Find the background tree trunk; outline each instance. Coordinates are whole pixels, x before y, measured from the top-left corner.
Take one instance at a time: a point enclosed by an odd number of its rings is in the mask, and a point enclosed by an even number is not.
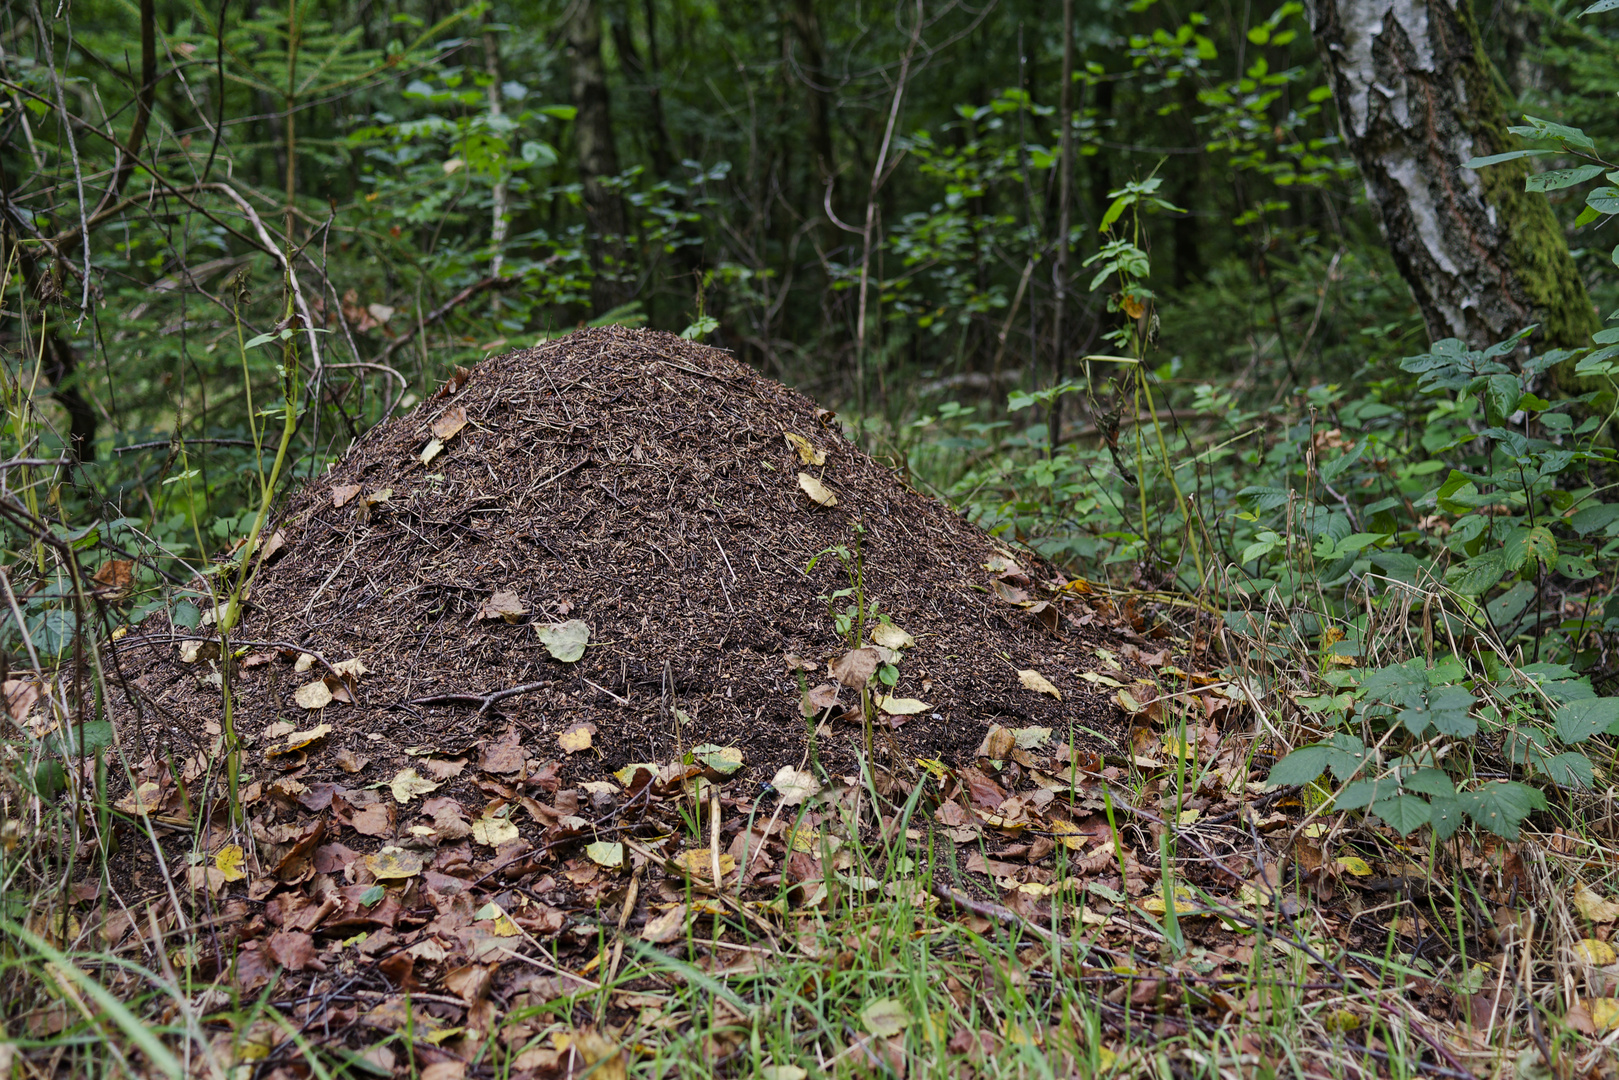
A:
[[[1469,0],[1310,0],[1310,16],[1318,48],[1337,102],[1343,134],[1360,168],[1371,201],[1380,212],[1388,244],[1434,338],[1457,337],[1476,347],[1500,341],[1533,322],[1540,325],[1538,340],[1544,345],[1583,346],[1598,324],[1584,286],[1569,255],[1561,228],[1544,196],[1523,190],[1527,166],[1521,161],[1477,171],[1462,169],[1462,161],[1511,149],[1494,71],[1484,54]]]
[[[602,17],[598,0],[577,0],[566,30],[572,58],[571,85],[573,102],[577,110],[574,127],[578,169],[581,177],[586,211],[592,238],[592,255],[597,275],[592,287],[592,304],[598,314],[623,302],[625,292],[614,278],[621,268],[625,218],[623,201],[604,181],[619,172],[602,50]]]

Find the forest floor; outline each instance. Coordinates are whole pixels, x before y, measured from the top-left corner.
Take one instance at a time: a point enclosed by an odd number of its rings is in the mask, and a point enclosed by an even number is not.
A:
[[[7,1076],[361,1077],[892,1076],[1549,1077],[1612,1075],[1618,906],[1578,876],[1608,856],[1595,816],[1591,833],[1410,844],[1377,823],[1326,812],[1325,792],[1265,783],[1274,756],[1309,738],[1305,710],[1268,708],[1242,643],[1192,597],[1115,589],[1063,575],[1031,554],[993,541],[852,448],[810,403],[715,352],[672,337],[609,329],[485,364],[412,415],[382,426],[285,508],[241,626],[221,641],[207,596],[122,636],[110,682],[124,757],[66,848],[76,858],[7,910],[19,943],[4,981],[15,1041],[0,1045]],[[12,678],[6,703],[18,723],[45,723],[39,684]]]

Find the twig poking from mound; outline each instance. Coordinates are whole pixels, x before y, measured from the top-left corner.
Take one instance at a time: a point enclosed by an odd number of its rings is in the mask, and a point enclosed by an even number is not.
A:
[[[453,693],[428,696],[412,699],[404,703],[413,706],[437,704],[476,704],[480,706],[476,715],[482,716],[495,704],[503,700],[540,689],[549,685],[549,681],[537,681],[509,688],[484,695],[465,693]]]

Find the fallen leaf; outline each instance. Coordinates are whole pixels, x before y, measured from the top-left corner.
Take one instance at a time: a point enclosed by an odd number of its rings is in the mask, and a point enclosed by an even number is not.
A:
[[[1116,689],[1122,689],[1125,684],[1112,678],[1093,671],[1081,672],[1080,677],[1085,680],[1094,684]]]
[[[373,855],[367,855],[364,860],[366,867],[378,881],[407,879],[420,873],[423,867],[423,860],[421,854],[396,846],[386,846]]]
[[[480,620],[499,618],[509,623],[515,623],[518,618],[529,613],[529,609],[524,605],[515,591],[497,591],[486,601],[476,617]]]
[[[1011,730],[1017,747],[1026,750],[1033,750],[1049,739],[1052,733],[1052,729],[1047,727],[1030,726]]]
[[[265,943],[265,952],[274,962],[290,971],[296,972],[304,970],[314,960],[315,954],[312,936],[307,933],[287,930],[280,930],[270,936]]]
[[[395,800],[400,804],[405,804],[420,796],[427,794],[437,789],[441,785],[421,777],[414,768],[407,768],[399,772],[391,782],[390,787]]]
[[[285,740],[265,750],[266,758],[274,758],[291,754],[305,748],[327,736],[333,729],[330,724],[323,723],[304,731],[295,731],[288,735]]]
[[[101,565],[91,579],[104,590],[120,592],[128,589],[134,583],[134,562],[129,560],[111,559]]]
[[[586,846],[585,853],[594,862],[603,867],[611,869],[621,866],[624,860],[624,848],[622,843],[602,841],[597,841]]]
[[[813,501],[824,507],[832,507],[838,504],[837,497],[817,479],[809,474],[800,472],[798,476],[798,483],[800,487]]]
[[[683,851],[672,860],[677,866],[690,876],[707,878],[713,875],[713,856],[710,848],[692,848]],[[719,856],[719,870],[722,877],[731,873],[736,867],[736,859],[728,853],[722,852]]]
[[[1619,904],[1608,900],[1597,893],[1581,881],[1576,887],[1573,898],[1574,905],[1581,915],[1593,923],[1608,923],[1619,920]]]
[[[374,506],[391,500],[392,491],[391,487],[370,493],[363,498],[367,506]]]
[[[890,715],[913,715],[921,713],[929,709],[930,705],[918,699],[910,698],[886,697],[878,699],[876,703],[879,710]]]
[[[1572,948],[1573,956],[1581,962],[1595,966],[1606,966],[1619,961],[1619,955],[1610,943],[1597,939],[1588,938],[1578,941]]]
[[[518,827],[506,818],[487,814],[478,818],[471,826],[473,840],[480,845],[495,848],[501,844],[518,837],[519,833]]]
[[[597,729],[594,724],[587,722],[577,722],[561,733],[558,738],[559,747],[569,755],[591,748],[593,735]]]
[[[772,1065],[759,1068],[761,1080],[806,1080],[808,1074],[806,1070],[801,1067],[793,1065]]]
[[[704,744],[693,748],[690,753],[695,762],[722,776],[729,776],[742,767],[744,757],[740,748],[733,746],[724,747],[714,744]]]
[[[455,406],[441,414],[431,425],[431,431],[437,438],[446,442],[459,432],[469,422],[465,406]]]
[[[892,998],[881,998],[869,1002],[861,1009],[861,1019],[863,1024],[872,1034],[881,1038],[889,1038],[899,1035],[911,1022],[910,1014],[902,1002]]]
[[[782,766],[771,780],[771,786],[778,794],[783,805],[788,806],[795,806],[819,793],[822,785],[808,772],[799,770],[791,766]]]
[[[242,880],[247,876],[243,866],[245,859],[245,852],[239,844],[229,844],[219,850],[213,861],[223,880],[228,882]]]
[[[649,920],[642,929],[640,936],[643,940],[655,944],[666,944],[679,938],[684,932],[689,909],[683,903]]]
[[[915,639],[908,633],[899,627],[891,623],[884,622],[879,624],[870,635],[873,642],[884,647],[895,650],[899,650],[912,647],[916,644]]]
[[[881,659],[875,649],[868,647],[851,651],[831,665],[831,673],[842,685],[858,690],[864,687],[875,672]]]
[[[1018,671],[1020,681],[1025,688],[1039,693],[1048,694],[1057,700],[1061,702],[1062,696],[1059,690],[1039,672],[1032,669],[1023,669]]]
[[[806,438],[795,433],[784,432],[784,437],[788,443],[797,453],[801,464],[809,466],[819,466],[824,465],[826,458],[825,452],[818,449]]]
[[[806,718],[814,716],[837,705],[840,691],[838,683],[824,683],[806,692],[801,702],[801,712]]]
[[[442,452],[445,443],[440,439],[435,437],[429,441],[420,454],[420,460],[424,465],[429,464]]]
[[[1619,1000],[1605,997],[1585,1000],[1592,1023],[1597,1033],[1606,1033],[1619,1025]]]
[[[575,619],[560,623],[536,626],[536,633],[553,658],[566,663],[576,662],[583,656],[590,637],[590,628],[584,621]]]
[[[332,670],[339,675],[351,678],[357,681],[364,675],[370,673],[371,669],[366,666],[361,658],[357,657],[337,662],[332,665]]]
[[[333,488],[331,494],[332,503],[334,508],[341,508],[349,502],[362,491],[362,485],[341,485]]]
[[[294,703],[307,710],[314,710],[322,708],[330,704],[333,699],[333,694],[323,678],[307,684],[299,688],[294,695]]]
[[[1337,859],[1337,864],[1350,874],[1359,877],[1370,877],[1374,871],[1363,859],[1353,856],[1345,856]]]

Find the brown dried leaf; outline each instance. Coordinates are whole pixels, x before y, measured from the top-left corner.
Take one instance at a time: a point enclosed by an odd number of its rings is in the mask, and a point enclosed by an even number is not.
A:
[[[813,717],[826,710],[835,707],[838,703],[840,688],[837,683],[824,683],[806,692],[801,703],[801,713],[807,717]]]
[[[1039,672],[1032,669],[1024,669],[1018,671],[1019,680],[1025,688],[1039,693],[1048,694],[1061,702],[1062,696],[1059,690]]]
[[[831,665],[831,674],[842,684],[856,690],[863,688],[875,672],[880,662],[880,657],[877,651],[870,646],[850,652]]]
[[[468,422],[468,417],[466,407],[457,405],[447,410],[438,417],[431,425],[431,430],[434,436],[446,442],[464,428]]]
[[[312,965],[315,955],[313,939],[309,934],[296,931],[281,930],[271,935],[266,941],[264,946],[266,953],[272,961],[290,971],[299,972]]]
[[[806,473],[800,472],[797,477],[799,487],[815,502],[821,506],[829,508],[838,505],[838,499],[821,481]]]
[[[362,485],[344,485],[333,487],[331,494],[333,508],[341,508],[362,492]]]
[[[485,603],[476,616],[480,620],[493,619],[497,618],[509,623],[514,623],[520,617],[530,612],[515,591],[496,591]]]

